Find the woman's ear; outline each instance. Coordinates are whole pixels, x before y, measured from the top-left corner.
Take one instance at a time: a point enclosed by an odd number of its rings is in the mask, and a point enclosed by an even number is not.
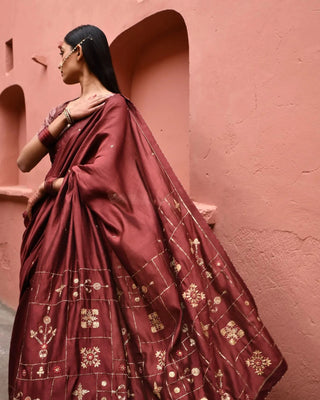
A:
[[[83,58],[83,53],[81,45],[78,45],[76,51],[77,59],[80,60]]]

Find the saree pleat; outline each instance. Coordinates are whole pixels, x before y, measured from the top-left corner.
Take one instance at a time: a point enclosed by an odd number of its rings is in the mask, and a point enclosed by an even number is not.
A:
[[[150,131],[132,103],[120,95],[114,95],[107,100],[103,109],[75,124],[63,133],[51,155],[53,163],[47,177],[64,177],[64,182],[56,197],[47,197],[36,206],[23,238],[21,257],[21,296],[12,338],[10,364],[10,400],[70,400],[142,399],[235,400],[262,400],[286,370],[286,363],[258,315],[257,308],[249,291],[216,238],[188,197],[157,145]],[[62,108],[58,107],[51,117],[58,115]]]

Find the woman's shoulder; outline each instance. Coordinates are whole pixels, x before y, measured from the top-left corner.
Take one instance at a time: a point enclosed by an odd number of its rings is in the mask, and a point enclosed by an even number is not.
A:
[[[114,113],[118,112],[122,114],[128,110],[128,104],[127,106],[128,99],[126,99],[123,95],[119,93],[115,93],[107,98],[105,101],[105,105],[103,108],[103,114],[109,114],[110,112],[114,112]]]
[[[126,105],[126,99],[123,95],[119,93],[117,93],[110,95],[106,100],[106,104],[113,105]]]

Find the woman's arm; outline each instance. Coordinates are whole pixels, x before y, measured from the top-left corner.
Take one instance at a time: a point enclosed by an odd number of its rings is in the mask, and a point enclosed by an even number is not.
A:
[[[20,154],[17,160],[17,164],[19,168],[22,172],[28,172],[36,166],[39,162],[48,152],[48,148],[44,146],[36,135],[25,145]],[[48,127],[48,129],[53,138],[57,139],[59,135],[66,126],[68,122],[64,113],[61,113]]]
[[[42,198],[46,195],[48,194],[47,191],[46,187],[45,182],[42,182],[38,188],[34,193],[28,200],[27,206],[25,212],[25,213],[29,220],[31,219],[33,206]],[[57,193],[61,187],[63,183],[64,178],[58,178],[53,181],[53,182],[51,186],[51,190],[50,195]]]
[[[30,172],[48,152],[48,148],[42,144],[37,135],[36,135],[24,146],[17,160],[17,165],[22,172]],[[86,117],[94,112],[104,105],[104,101],[108,97],[107,93],[102,95],[95,95],[88,98],[79,98],[69,103],[67,107],[72,117],[73,121],[76,121]],[[65,129],[68,123],[66,116],[63,112],[53,120],[48,127],[48,129],[54,140],[57,139],[62,131]]]

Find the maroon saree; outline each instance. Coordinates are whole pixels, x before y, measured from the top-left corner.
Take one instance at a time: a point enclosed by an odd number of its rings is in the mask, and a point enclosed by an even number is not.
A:
[[[10,400],[123,400],[127,399],[240,400],[263,399],[286,370],[286,363],[260,319],[253,299],[222,248],[176,178],[140,115],[129,101],[117,94],[107,99],[105,107],[89,117],[78,122],[63,134],[51,154],[53,163],[47,177],[66,177],[57,197],[48,197],[38,203],[25,232],[22,245],[21,296],[13,332],[10,362]]]

